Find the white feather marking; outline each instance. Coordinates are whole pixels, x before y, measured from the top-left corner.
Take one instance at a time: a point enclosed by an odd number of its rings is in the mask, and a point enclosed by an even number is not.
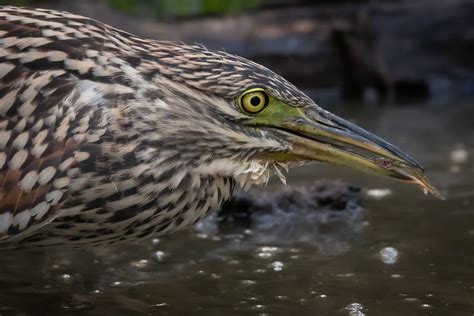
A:
[[[18,225],[19,229],[22,230],[26,228],[29,221],[30,221],[31,217],[31,215],[30,210],[26,210],[19,213],[14,217],[13,221],[13,225]]]
[[[49,205],[48,203],[43,201],[35,206],[31,211],[31,216],[35,216],[36,219],[40,219],[46,214],[49,209]]]
[[[55,174],[56,172],[56,168],[51,166],[44,168],[39,174],[39,176],[38,183],[42,185],[49,183]]]
[[[0,214],[0,233],[6,233],[11,225],[12,223],[13,218],[11,213],[9,212],[5,212],[7,213]]]
[[[13,170],[18,170],[23,164],[26,160],[28,156],[28,152],[25,150],[23,149],[19,151],[10,159],[9,163],[9,167]]]
[[[36,171],[32,170],[33,171],[28,172],[22,179],[19,184],[20,188],[25,192],[29,193],[36,183],[38,179],[38,175]]]

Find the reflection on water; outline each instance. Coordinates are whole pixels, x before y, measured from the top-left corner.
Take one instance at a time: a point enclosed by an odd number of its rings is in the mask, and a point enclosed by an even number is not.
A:
[[[61,315],[71,311],[78,315],[262,315],[417,315],[474,315],[474,168],[473,109],[458,107],[359,108],[335,110],[398,144],[423,162],[430,178],[448,199],[443,201],[424,196],[417,188],[337,168],[316,166],[294,170],[288,183],[303,185],[311,183],[316,178],[340,178],[363,187],[363,208],[326,226],[320,223],[331,219],[330,213],[295,210],[290,213],[283,210],[257,218],[251,227],[219,230],[212,218],[190,231],[133,245],[82,251],[42,254],[2,253],[0,276],[0,315]],[[276,190],[280,185],[275,183],[265,190]]]

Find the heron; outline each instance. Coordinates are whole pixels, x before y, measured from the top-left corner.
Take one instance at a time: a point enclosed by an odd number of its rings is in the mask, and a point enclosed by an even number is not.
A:
[[[330,163],[420,185],[424,190],[440,196],[424,175],[423,167],[413,158],[385,140],[325,110],[292,84],[265,67],[244,58],[223,51],[212,51],[201,45],[144,39],[89,18],[62,11],[4,6],[0,9],[0,249],[40,248],[67,245],[73,247],[102,245],[166,234],[191,226],[227,201],[236,187],[246,188],[266,183],[272,174],[284,179],[289,167],[313,162]]]

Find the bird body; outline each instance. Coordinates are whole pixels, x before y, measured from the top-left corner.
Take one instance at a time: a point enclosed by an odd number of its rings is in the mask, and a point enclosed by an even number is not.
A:
[[[268,127],[267,120],[280,119],[285,113],[317,111],[318,120],[330,125],[334,117],[322,109],[290,83],[264,67],[240,57],[222,52],[212,52],[202,46],[143,39],[82,16],[60,11],[11,7],[0,7],[0,248],[30,248],[68,244],[75,246],[103,244],[172,232],[189,226],[216,209],[230,197],[236,184],[243,186],[265,183],[273,172],[282,177],[282,170],[289,165],[317,159],[299,153],[298,159],[287,153],[308,145],[298,137],[298,143],[290,142],[288,120],[277,127]],[[241,109],[242,93],[251,92],[250,107],[261,99],[269,109],[255,114]],[[421,170],[417,163],[388,143],[389,157],[407,161],[412,169]],[[399,178],[412,179],[410,171],[403,174],[384,168],[386,175],[397,173]],[[287,110],[271,110],[267,103],[282,107],[289,105]],[[334,155],[328,146],[324,155]]]

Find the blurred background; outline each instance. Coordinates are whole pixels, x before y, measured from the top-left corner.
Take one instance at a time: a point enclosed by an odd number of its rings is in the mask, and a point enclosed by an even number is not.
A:
[[[37,0],[2,0],[0,3],[44,7],[65,10],[93,18],[144,37],[204,44],[210,49],[225,50],[251,59],[269,67],[319,99],[334,98],[362,99],[372,102],[385,101],[404,102],[468,96],[474,92],[474,25],[472,18],[474,3],[469,0],[432,1],[428,0],[409,1],[391,0],[380,1],[280,0],[85,0],[78,1],[60,0],[41,1]]]
[[[220,212],[188,231],[135,245],[121,245],[108,248],[43,254],[15,253],[1,255],[0,282],[0,315],[63,315],[72,311],[81,315],[310,315],[474,315],[474,94],[474,0],[381,0],[377,1],[307,0],[50,0],[0,0],[0,4],[10,4],[64,10],[87,16],[147,38],[202,44],[212,50],[222,50],[243,56],[269,67],[298,86],[325,108],[356,123],[389,140],[418,159],[425,166],[427,175],[446,197],[444,202],[425,196],[416,187],[373,177],[342,168],[315,165],[292,170],[286,189],[275,180],[265,188],[242,192]]]

